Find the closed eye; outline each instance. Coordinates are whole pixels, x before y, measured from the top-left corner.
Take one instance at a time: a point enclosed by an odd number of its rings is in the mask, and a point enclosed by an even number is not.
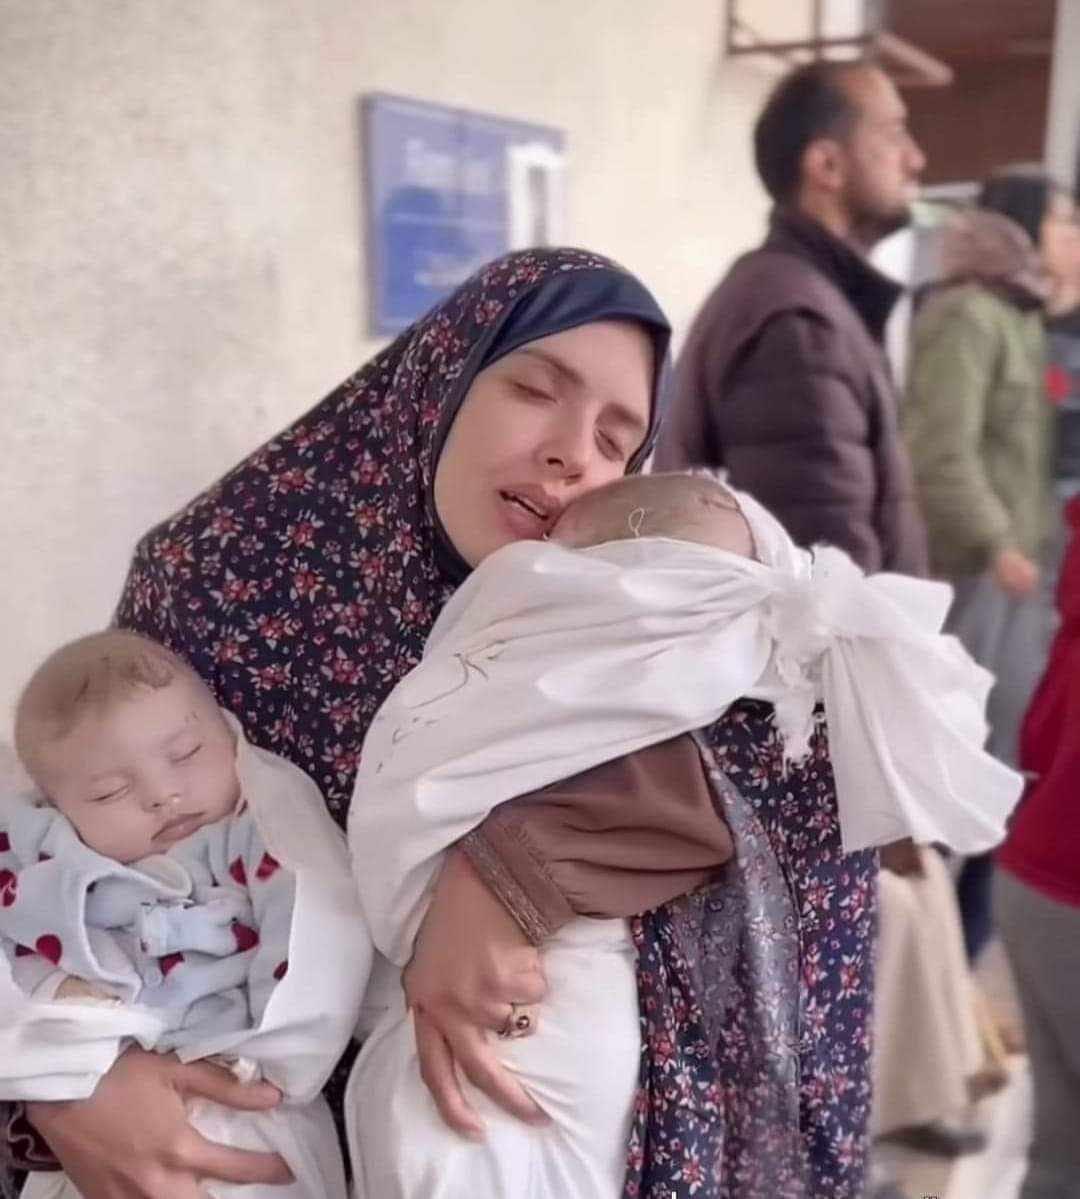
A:
[[[100,795],[91,797],[89,802],[94,803],[103,803],[120,798],[129,790],[129,786],[125,785],[110,792]]]
[[[555,397],[549,392],[537,387],[524,383],[520,381],[514,380],[513,385],[518,392],[530,398],[548,401],[554,400]]]
[[[190,750],[172,759],[173,763],[181,763],[189,761],[197,755],[203,747],[201,743]]]
[[[621,444],[611,435],[603,430],[598,430],[597,435],[597,439],[605,456],[615,459],[624,459],[629,457]]]

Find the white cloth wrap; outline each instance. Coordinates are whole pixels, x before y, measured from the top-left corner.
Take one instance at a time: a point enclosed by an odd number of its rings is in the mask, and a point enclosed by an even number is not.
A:
[[[1021,790],[1021,778],[985,753],[985,701],[993,681],[941,627],[952,595],[948,585],[885,573],[867,577],[841,550],[800,550],[758,503],[739,494],[760,561],[692,543],[655,537],[571,551],[552,543],[517,542],[489,556],[450,600],[434,626],[422,661],[392,692],[369,728],[350,811],[349,840],[363,905],[377,948],[399,966],[407,960],[443,852],[502,802],[689,730],[711,725],[740,696],[771,700],[791,758],[804,751],[815,702],[825,702],[844,847],[848,852],[909,836],[974,854],[996,844]]]
[[[241,787],[268,850],[295,879],[295,902],[288,942],[288,969],[271,993],[258,1026],[191,1038],[178,1052],[185,1062],[216,1055],[245,1064],[281,1089],[286,1101],[273,1114],[236,1113],[202,1103],[195,1119],[204,1134],[283,1152],[298,1177],[297,1188],[266,1189],[282,1199],[345,1194],[338,1147],[320,1091],[354,1032],[371,965],[372,948],[355,891],[344,839],[329,815],[317,786],[296,765],[247,743],[235,719],[225,713],[237,737],[237,766]],[[166,1022],[151,1010],[135,1004],[104,1006],[96,1002],[32,1000],[14,984],[7,958],[0,953],[0,1099],[66,1100],[86,1097],[130,1040],[152,1049],[165,1033]],[[241,1193],[255,1195],[258,1188],[247,1187]],[[214,1193],[224,1195],[227,1188],[215,1186]]]

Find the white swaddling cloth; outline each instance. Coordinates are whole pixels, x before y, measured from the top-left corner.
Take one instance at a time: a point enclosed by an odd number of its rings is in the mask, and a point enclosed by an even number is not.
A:
[[[176,1052],[186,1062],[214,1056],[238,1063],[238,1069],[258,1074],[282,1089],[284,1102],[271,1113],[243,1113],[209,1104],[198,1104],[191,1120],[205,1136],[236,1146],[280,1152],[298,1180],[290,1187],[263,1188],[212,1183],[212,1194],[281,1199],[344,1199],[345,1183],[340,1152],[329,1111],[319,1093],[354,1032],[373,953],[357,899],[344,840],[328,814],[319,790],[299,767],[247,743],[235,719],[225,713],[237,737],[237,768],[242,791],[268,852],[295,880],[295,899],[287,943],[287,964],[266,1000],[261,1019],[253,1027],[192,1029]],[[163,1043],[169,1022],[150,1008],[133,1003],[105,1006],[98,1002],[32,1000],[15,985],[7,958],[0,954],[0,1099],[64,1100],[86,1097],[132,1039],[148,1049]],[[23,1195],[75,1194],[74,1189],[56,1193],[57,1176],[32,1175]]]
[[[452,597],[435,624],[422,661],[393,691],[369,728],[350,811],[349,841],[363,905],[377,948],[399,966],[407,960],[443,852],[502,802],[684,732],[712,724],[737,697],[769,699],[791,758],[805,749],[815,702],[825,702],[844,849],[848,852],[909,836],[975,854],[998,842],[1023,784],[1020,777],[984,752],[986,699],[993,680],[942,627],[952,594],[948,585],[885,573],[867,577],[842,551],[829,547],[802,551],[755,500],[737,494],[761,561],[692,543],[660,538],[613,542],[579,551],[544,542],[517,542],[489,556]]]

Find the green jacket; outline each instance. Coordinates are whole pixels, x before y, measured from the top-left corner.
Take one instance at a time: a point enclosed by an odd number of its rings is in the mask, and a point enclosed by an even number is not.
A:
[[[1034,557],[1046,532],[1049,497],[1049,440],[1051,409],[1045,394],[1045,346],[1041,309],[1024,309],[979,282],[952,285],[930,295],[913,320],[907,397],[901,417],[929,535],[933,573],[950,578],[984,571],[1000,549],[1013,546]]]

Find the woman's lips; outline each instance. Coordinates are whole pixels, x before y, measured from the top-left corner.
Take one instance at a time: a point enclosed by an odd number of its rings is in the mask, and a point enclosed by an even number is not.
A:
[[[547,529],[549,522],[547,516],[536,509],[535,504],[526,497],[516,491],[506,490],[498,492],[506,520],[517,535],[521,537],[531,538],[541,536]]]
[[[504,520],[516,538],[526,539],[541,537],[546,530],[546,525],[544,521],[515,500],[502,493],[500,497]]]
[[[561,504],[538,489],[529,487],[499,489],[498,493],[506,519],[517,536],[527,538],[536,538],[544,535],[556,521],[561,511]]]

